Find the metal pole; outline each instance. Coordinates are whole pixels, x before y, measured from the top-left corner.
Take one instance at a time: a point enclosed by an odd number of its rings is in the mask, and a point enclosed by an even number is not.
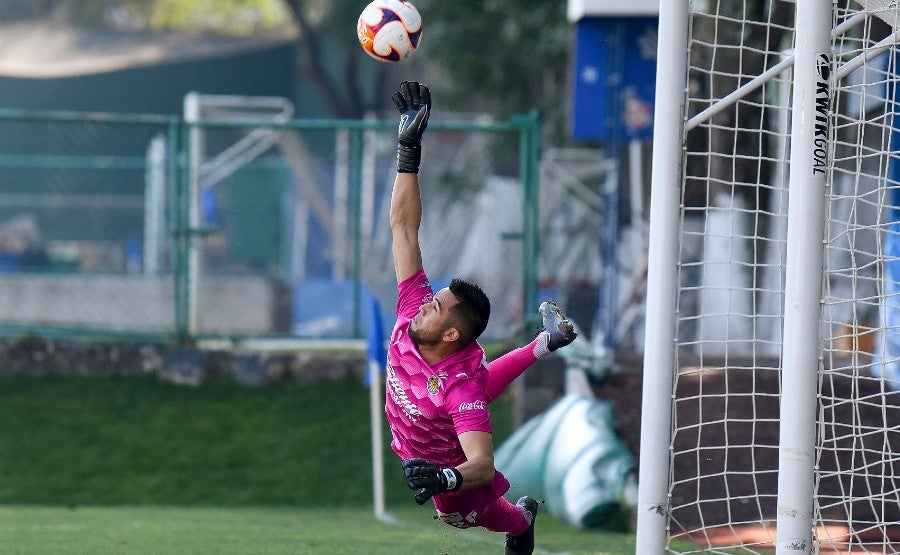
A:
[[[384,451],[383,444],[384,394],[381,374],[382,370],[380,364],[373,360],[369,360],[368,364],[370,395],[370,414],[373,480],[373,507],[376,518],[384,519],[386,513],[385,500]]]
[[[186,244],[187,248],[187,281],[186,288],[187,330],[189,335],[195,335],[198,330],[198,301],[200,262],[199,243],[197,233],[201,225],[199,200],[200,192],[199,174],[203,158],[204,147],[202,141],[202,133],[198,123],[201,118],[200,97],[197,92],[188,92],[184,100],[184,116],[185,122],[189,127],[188,151],[187,186],[183,192],[186,196],[187,208]]]
[[[353,298],[352,309],[352,328],[353,337],[361,337],[361,281],[362,277],[361,268],[361,250],[362,244],[361,221],[361,208],[362,194],[361,190],[362,170],[363,131],[359,129],[350,131],[350,162],[351,166],[350,177],[350,185],[352,197],[352,291]]]
[[[348,261],[348,241],[347,228],[350,197],[351,178],[350,174],[351,164],[350,129],[338,129],[335,134],[335,164],[333,214],[334,227],[333,232],[333,253],[332,280],[341,281],[346,278]]]
[[[183,156],[182,147],[185,142],[183,135],[184,127],[177,123],[169,124],[167,136],[167,158],[168,162],[166,199],[169,210],[168,219],[168,229],[172,238],[171,245],[171,268],[173,287],[173,317],[174,333],[177,338],[184,339],[188,334],[186,307],[184,270],[186,258],[185,253],[185,244],[186,238],[181,199],[184,187]]]
[[[637,512],[636,555],[662,554],[665,550],[668,519],[669,449],[671,433],[673,383],[675,368],[675,314],[677,295],[678,236],[682,164],[681,148],[683,135],[685,92],[687,85],[688,34],[690,13],[688,0],[660,2],[653,160],[652,160],[647,309],[646,315],[640,456],[640,475]]]
[[[528,212],[529,230],[525,238],[531,262],[527,269],[525,277],[525,285],[526,297],[529,301],[533,312],[539,304],[538,293],[538,272],[540,245],[539,186],[539,177],[541,153],[540,142],[541,126],[538,111],[532,110],[529,114],[529,124],[530,146],[528,159],[529,173],[527,192],[527,197],[530,207]]]
[[[812,542],[817,383],[819,364],[819,324],[821,307],[825,202],[830,155],[831,43],[832,3],[819,0],[796,0],[796,20],[804,23],[796,26],[791,131],[784,329],[783,336],[776,549],[779,554],[811,553],[815,549]]]
[[[144,222],[143,273],[148,276],[155,276],[159,274],[162,257],[165,223],[165,200],[166,196],[167,156],[168,151],[164,134],[159,134],[150,141],[147,152],[147,166],[145,174]]]
[[[538,176],[540,160],[540,121],[536,111],[527,114],[511,116],[510,121],[517,126],[519,134],[520,177],[523,188],[522,241],[522,274],[523,286],[522,295],[523,309],[526,315],[523,324],[527,333],[538,330],[540,321],[536,315],[537,303],[537,270],[539,247],[539,189]]]

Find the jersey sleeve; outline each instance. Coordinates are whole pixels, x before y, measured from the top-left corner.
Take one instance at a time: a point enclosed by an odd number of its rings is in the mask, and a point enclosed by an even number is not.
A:
[[[398,284],[398,293],[397,314],[398,318],[411,319],[423,304],[431,302],[434,294],[427,277],[421,268],[418,272]]]
[[[447,392],[445,398],[445,406],[452,419],[457,435],[468,431],[478,431],[492,433],[490,415],[485,398],[485,393],[483,388],[476,379],[465,379],[454,384]]]

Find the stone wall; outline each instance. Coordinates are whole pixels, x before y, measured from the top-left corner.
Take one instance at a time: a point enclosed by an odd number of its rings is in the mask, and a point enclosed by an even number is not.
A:
[[[206,380],[219,378],[232,379],[247,386],[258,386],[273,382],[294,381],[304,383],[325,380],[338,380],[351,376],[362,380],[367,367],[365,352],[343,351],[250,351],[238,349],[208,349],[191,346],[165,345],[137,345],[110,343],[94,343],[26,338],[14,340],[0,340],[0,375],[19,374],[34,376],[69,376],[73,375],[118,376],[154,375],[164,380],[180,384],[197,385]]]

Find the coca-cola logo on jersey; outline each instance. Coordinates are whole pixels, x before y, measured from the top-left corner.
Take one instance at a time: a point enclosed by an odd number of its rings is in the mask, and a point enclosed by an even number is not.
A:
[[[459,404],[458,412],[463,412],[471,410],[482,410],[486,409],[486,403],[482,400],[471,402],[464,402]]]

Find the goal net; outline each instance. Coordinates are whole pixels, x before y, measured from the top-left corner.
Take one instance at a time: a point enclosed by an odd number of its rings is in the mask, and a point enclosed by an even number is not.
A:
[[[661,2],[657,93],[652,184],[637,553],[770,553],[900,553],[900,222],[900,120],[897,116],[897,51],[900,10],[897,0],[706,0]]]

